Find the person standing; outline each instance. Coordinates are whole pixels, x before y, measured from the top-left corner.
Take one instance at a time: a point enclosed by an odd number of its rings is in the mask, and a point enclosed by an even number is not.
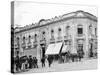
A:
[[[53,57],[52,56],[48,56],[47,60],[48,60],[49,67],[51,67],[52,61],[53,61]]]
[[[42,67],[45,67],[45,57],[42,57],[41,61],[42,63]]]
[[[20,67],[20,59],[18,55],[17,55],[15,59],[16,61],[15,60],[16,66],[16,71],[19,71]]]
[[[38,61],[36,57],[35,56],[34,62],[35,60],[35,68],[38,68],[38,62],[37,64]]]
[[[32,65],[34,69],[35,67],[35,58],[33,56],[33,58]]]
[[[29,67],[31,70],[32,66],[32,56],[29,56]]]

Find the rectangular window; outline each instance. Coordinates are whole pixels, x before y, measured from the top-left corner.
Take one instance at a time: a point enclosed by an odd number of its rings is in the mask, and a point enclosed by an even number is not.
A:
[[[78,28],[78,34],[83,34],[83,28]]]

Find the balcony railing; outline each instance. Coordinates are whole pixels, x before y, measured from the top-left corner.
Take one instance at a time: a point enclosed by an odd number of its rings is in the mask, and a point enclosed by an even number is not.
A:
[[[57,42],[58,42],[62,41],[62,37],[57,37]]]
[[[52,37],[50,40],[50,43],[54,43],[55,41],[54,37],[53,39]]]
[[[69,37],[65,35],[64,38],[64,40],[67,40],[68,38]]]
[[[28,44],[28,48],[31,48],[32,43],[30,42],[28,42],[27,46]]]
[[[46,43],[46,40],[45,39],[41,39],[40,41],[41,45],[42,43]]]
[[[26,44],[24,43],[22,43],[22,48],[25,49],[26,48]]]
[[[78,37],[83,37],[85,35],[83,34],[77,34]]]
[[[15,44],[14,47],[15,48],[19,49],[20,48],[19,44]]]
[[[33,43],[37,43],[37,40],[34,40]]]
[[[37,40],[34,40],[33,44],[33,48],[36,48],[38,43]]]

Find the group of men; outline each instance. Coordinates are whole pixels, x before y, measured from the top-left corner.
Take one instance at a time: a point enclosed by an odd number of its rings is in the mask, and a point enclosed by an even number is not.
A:
[[[38,61],[36,57],[31,58],[33,57],[31,56],[29,56],[29,67],[30,69],[34,68],[38,68],[38,62],[37,64]]]
[[[47,58],[48,62],[49,67],[50,67],[53,61],[53,56],[48,55],[50,56],[46,57],[42,57],[41,59],[42,67],[45,67],[45,62]]]
[[[30,55],[29,57],[25,56],[20,57],[17,55],[15,59],[16,71],[18,71],[22,69],[24,65],[24,69],[27,69],[38,68],[38,62],[37,64],[38,61],[36,57],[31,58],[33,57]]]

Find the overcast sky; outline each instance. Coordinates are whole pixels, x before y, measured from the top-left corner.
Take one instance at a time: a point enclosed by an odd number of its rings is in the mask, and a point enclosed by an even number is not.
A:
[[[25,2],[17,1],[19,2],[15,2],[15,7],[14,12],[15,10],[14,15],[14,21],[15,25],[23,26],[38,22],[40,19],[48,19],[52,18],[56,16],[58,16],[69,13],[69,12],[73,12],[78,10],[82,10],[86,12],[88,12],[96,16],[97,16],[97,8],[93,6],[86,6],[80,5],[82,6],[76,5],[69,5],[65,4],[67,5],[63,4],[65,5],[61,4],[57,4],[43,3]]]

